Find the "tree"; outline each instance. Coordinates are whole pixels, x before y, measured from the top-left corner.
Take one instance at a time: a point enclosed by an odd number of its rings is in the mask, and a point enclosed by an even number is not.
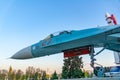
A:
[[[31,66],[29,66],[26,70],[26,79],[29,78],[33,78],[35,75],[35,68]]]
[[[26,78],[26,74],[23,74],[21,80],[28,80]]]
[[[11,66],[10,67],[8,73],[8,80],[15,80],[15,70],[14,72]]]
[[[21,80],[23,73],[20,69],[16,72],[16,80]]]
[[[34,75],[35,80],[40,79],[41,79],[41,74],[42,70],[41,72],[40,68],[37,68],[35,72],[35,77]]]
[[[84,75],[81,69],[83,66],[82,57],[79,58],[79,56],[74,56],[76,57],[72,57],[66,58],[64,60],[64,66],[62,68],[62,78],[66,79],[69,78],[79,78],[84,77]]]
[[[46,71],[42,71],[42,80],[47,80],[46,75]]]
[[[52,75],[51,80],[58,79],[58,74],[57,76],[56,70]]]
[[[105,71],[106,72],[110,72],[110,67],[104,67]]]
[[[5,80],[7,76],[8,72],[9,71],[2,69],[4,70],[0,70],[0,80]]]
[[[84,76],[85,78],[89,78],[93,77],[93,73],[94,72],[90,71],[83,70]]]

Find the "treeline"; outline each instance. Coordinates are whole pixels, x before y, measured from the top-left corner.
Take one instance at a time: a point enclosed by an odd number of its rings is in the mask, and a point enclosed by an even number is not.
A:
[[[94,73],[83,70],[83,64],[82,57],[77,56],[73,57],[66,58],[62,61],[64,61],[62,69],[62,73],[58,75],[55,70],[54,73],[50,75],[47,73],[45,72],[47,71],[42,70],[39,68],[35,68],[31,66],[27,68],[25,72],[24,73],[21,69],[15,70],[10,66],[9,70],[0,70],[0,80],[52,80],[60,78],[64,79],[68,79],[81,78],[86,78],[91,77],[94,75],[92,74]]]
[[[5,70],[5,69],[0,70],[0,80],[46,80],[50,78],[50,75],[47,74],[46,71],[42,70],[39,68],[35,68],[31,66],[27,68],[25,72],[24,73],[21,69],[15,70],[10,66],[9,70]]]
[[[0,80],[52,80],[60,78],[65,79],[67,78],[81,78],[92,77],[92,73],[89,72],[84,70],[80,71],[74,71],[73,74],[72,73],[71,77],[70,76],[71,71],[69,72],[68,72],[65,70],[63,70],[61,74],[57,74],[55,70],[54,73],[50,75],[51,74],[46,73],[46,71],[42,70],[39,68],[35,68],[31,66],[28,67],[24,73],[21,69],[16,70],[14,69],[13,69],[10,65],[9,70],[5,70],[5,69],[0,70]],[[65,72],[67,72],[66,74]]]

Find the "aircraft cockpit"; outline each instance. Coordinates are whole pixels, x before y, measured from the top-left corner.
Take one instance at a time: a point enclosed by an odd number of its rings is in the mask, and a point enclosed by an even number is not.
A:
[[[63,31],[56,32],[52,34],[51,34],[44,39],[54,38],[52,37],[65,34],[70,34],[72,32],[70,31],[65,30]]]

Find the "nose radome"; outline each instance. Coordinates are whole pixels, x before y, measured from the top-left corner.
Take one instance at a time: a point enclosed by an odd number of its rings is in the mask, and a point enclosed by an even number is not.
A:
[[[21,50],[15,54],[10,58],[14,59],[26,59],[33,58],[31,51],[31,47],[29,47],[31,46],[27,47]]]

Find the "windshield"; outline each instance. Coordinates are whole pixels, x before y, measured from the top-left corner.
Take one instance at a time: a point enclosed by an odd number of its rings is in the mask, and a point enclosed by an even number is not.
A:
[[[68,31],[67,30],[56,32],[52,34],[51,34],[44,39],[48,39],[58,35],[67,34],[68,34],[72,31],[70,30]]]

